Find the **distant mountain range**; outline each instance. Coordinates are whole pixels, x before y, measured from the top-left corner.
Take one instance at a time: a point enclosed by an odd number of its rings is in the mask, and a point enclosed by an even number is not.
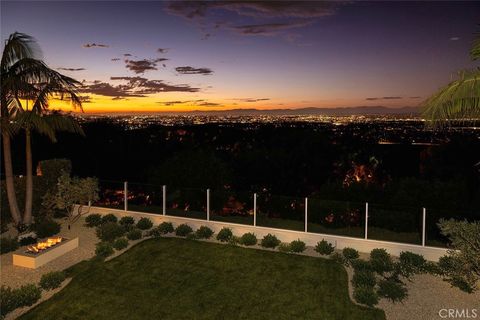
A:
[[[390,108],[382,106],[361,106],[357,107],[322,108],[312,107],[296,109],[272,109],[268,110],[254,109],[241,109],[219,110],[214,110],[202,111],[198,110],[183,112],[181,114],[204,115],[231,115],[235,116],[246,115],[317,115],[338,116],[361,115],[410,115],[415,116],[419,114],[420,108],[418,107],[412,107]]]

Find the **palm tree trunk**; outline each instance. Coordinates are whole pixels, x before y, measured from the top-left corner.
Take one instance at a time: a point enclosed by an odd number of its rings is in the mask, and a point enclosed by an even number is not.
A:
[[[10,136],[4,132],[2,135],[4,154],[4,162],[5,168],[6,184],[7,196],[9,204],[10,212],[15,225],[18,225],[22,223],[21,216],[20,209],[19,209],[15,191],[13,172],[12,166],[11,149],[11,145]]]
[[[32,221],[32,210],[33,188],[33,182],[32,163],[31,140],[31,132],[29,128],[25,129],[26,137],[26,187],[25,208],[23,220],[23,224],[30,225]]]

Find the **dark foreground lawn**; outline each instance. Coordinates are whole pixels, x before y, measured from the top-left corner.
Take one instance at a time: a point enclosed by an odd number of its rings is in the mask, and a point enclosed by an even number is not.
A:
[[[164,238],[144,241],[110,262],[84,262],[69,270],[74,277],[71,283],[59,293],[25,315],[20,319],[113,319],[117,320],[148,319],[317,319],[326,320],[330,319],[353,320],[386,319],[382,310],[364,308],[353,304],[349,299],[347,289],[347,275],[343,268],[330,260],[249,249],[238,247],[172,238]]]

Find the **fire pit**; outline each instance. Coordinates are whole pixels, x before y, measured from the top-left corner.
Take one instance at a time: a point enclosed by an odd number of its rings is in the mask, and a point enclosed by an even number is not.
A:
[[[22,249],[13,254],[13,265],[35,269],[74,249],[78,247],[78,238],[70,239],[59,237],[51,237],[37,243],[37,244],[28,246],[26,250]]]

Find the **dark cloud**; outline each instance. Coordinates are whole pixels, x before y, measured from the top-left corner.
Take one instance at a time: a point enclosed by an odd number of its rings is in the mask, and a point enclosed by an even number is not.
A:
[[[413,96],[408,98],[412,99],[419,99],[422,97],[420,96]]]
[[[146,78],[140,77],[111,77],[110,80],[120,80],[127,81],[127,84],[124,86],[128,92],[141,95],[158,93],[163,92],[198,92],[200,88],[195,88],[185,84],[173,85],[168,84],[161,80],[150,80]]]
[[[204,102],[196,104],[197,106],[210,107],[221,106],[221,104],[217,103],[207,102]]]
[[[194,74],[209,75],[213,74],[213,71],[211,69],[207,68],[196,68],[189,66],[185,66],[181,67],[178,67],[174,69],[179,73],[184,74]]]
[[[269,98],[237,98],[232,100],[236,100],[244,102],[251,102],[266,101],[271,99]]]
[[[169,59],[163,58],[159,58],[157,59],[128,60],[125,60],[126,66],[126,68],[135,73],[138,74],[144,73],[145,71],[154,70],[158,70],[157,67],[157,63],[160,62],[168,60]]]
[[[79,98],[82,103],[90,103],[91,101],[91,97],[89,96],[84,96],[80,95]]]
[[[107,48],[110,46],[105,44],[89,43],[87,43],[82,46],[85,48],[96,48],[94,47],[103,48]]]
[[[133,55],[129,53],[125,53],[125,54],[122,55],[126,57],[130,57]]]
[[[127,99],[124,97],[123,97],[118,96],[111,99],[112,100],[129,100]]]
[[[170,106],[180,104],[186,104],[199,105],[199,103],[201,103],[205,101],[204,99],[198,99],[196,100],[186,100],[182,101],[178,100],[172,101],[166,101],[156,102],[158,103],[166,106]]]
[[[365,99],[371,101],[380,100],[396,100],[403,99],[402,97],[396,96],[387,96],[383,97],[370,97]]]
[[[122,59],[119,58],[112,58],[111,61],[118,61]]]
[[[159,48],[158,47],[157,52],[162,54],[166,53],[171,49],[167,48]]]
[[[56,69],[59,69],[57,70],[70,71],[82,71],[87,69],[83,68],[67,68],[61,67]]]
[[[244,25],[231,28],[238,33],[245,35],[275,35],[282,31],[290,29],[303,27],[314,22],[312,21],[305,21],[301,22],[296,22],[276,23],[266,24]],[[288,35],[288,39],[292,42],[292,35]]]

